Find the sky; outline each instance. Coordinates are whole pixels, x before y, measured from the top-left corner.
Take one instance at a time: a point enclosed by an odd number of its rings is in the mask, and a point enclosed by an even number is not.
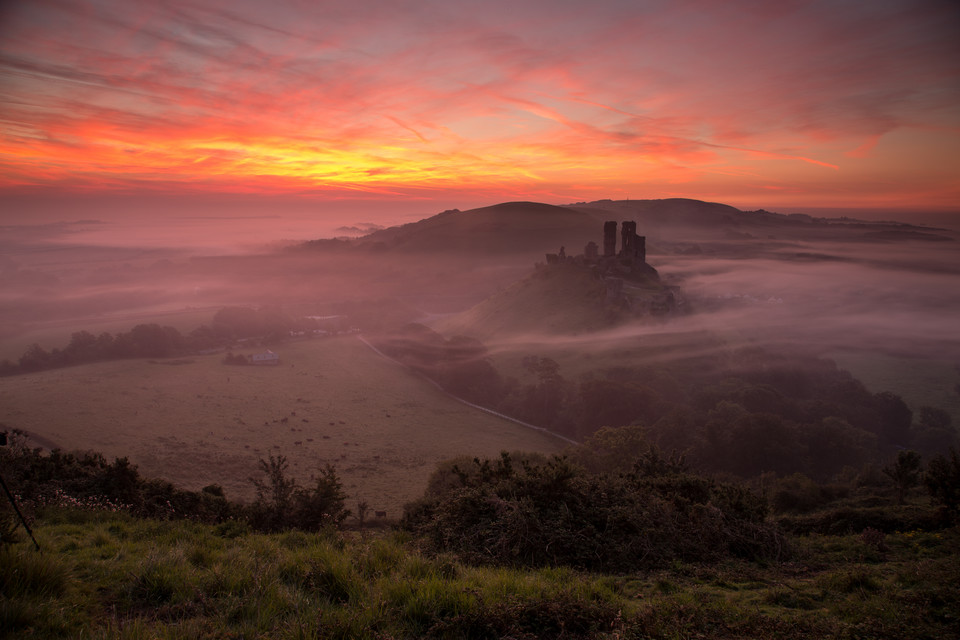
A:
[[[82,202],[90,210],[181,212],[192,203],[242,204],[250,216],[291,210],[350,221],[385,203],[407,214],[517,200],[563,203],[594,200],[687,197],[778,211],[842,208],[939,211],[960,210],[960,5],[954,0],[663,0],[394,0],[354,2],[315,0],[7,0],[0,4],[0,206],[7,221],[67,202]]]

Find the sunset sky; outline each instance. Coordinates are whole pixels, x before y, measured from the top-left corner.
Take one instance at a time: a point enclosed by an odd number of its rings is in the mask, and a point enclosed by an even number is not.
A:
[[[773,210],[831,207],[960,210],[960,5],[954,0],[776,0],[594,0],[381,1],[203,0],[13,0],[0,4],[0,202],[81,197],[103,203],[153,196],[206,199],[248,197],[258,202],[406,203],[425,212],[521,199],[557,203],[599,199],[689,197]]]

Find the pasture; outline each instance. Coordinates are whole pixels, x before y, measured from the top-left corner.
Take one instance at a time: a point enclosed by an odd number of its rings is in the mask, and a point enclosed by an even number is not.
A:
[[[222,365],[223,354],[168,360],[126,360],[92,364],[0,379],[0,421],[8,428],[20,428],[47,439],[64,450],[95,450],[111,458],[127,456],[146,477],[159,477],[191,490],[213,483],[221,484],[230,498],[249,500],[255,495],[249,478],[258,474],[257,461],[271,454],[287,456],[291,475],[307,486],[313,473],[328,463],[335,465],[349,498],[347,506],[353,510],[360,499],[391,517],[398,517],[404,503],[420,495],[436,462],[462,454],[491,458],[503,450],[558,452],[564,447],[563,441],[470,408],[450,398],[426,380],[377,355],[354,336],[297,341],[275,347],[282,364],[272,367]]]

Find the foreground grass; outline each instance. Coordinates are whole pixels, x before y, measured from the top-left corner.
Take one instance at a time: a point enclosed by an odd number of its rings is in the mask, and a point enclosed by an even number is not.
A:
[[[136,520],[124,515],[59,510],[45,515],[35,528],[44,553],[23,542],[0,551],[0,633],[9,637],[74,638],[531,638],[538,637],[629,638],[820,638],[960,638],[960,585],[960,532],[890,534],[879,546],[855,536],[797,538],[795,558],[790,564],[770,566],[733,562],[717,566],[677,564],[670,570],[652,574],[620,576],[583,575],[566,569],[518,570],[467,567],[449,558],[428,558],[415,551],[411,542],[399,534],[365,535],[286,533],[274,535],[252,535],[233,523],[210,527],[184,522]]]

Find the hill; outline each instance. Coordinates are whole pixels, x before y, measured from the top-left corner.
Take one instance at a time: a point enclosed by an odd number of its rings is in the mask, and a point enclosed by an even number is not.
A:
[[[635,220],[641,233],[645,227],[678,226],[694,226],[705,228],[736,226],[750,218],[750,214],[728,205],[683,198],[614,201],[605,200],[567,205],[570,209],[587,213],[598,220],[611,219],[611,215]]]
[[[447,252],[494,255],[514,253],[525,253],[534,256],[550,251],[555,253],[560,246],[576,247],[578,253],[587,241],[599,236],[599,227],[593,217],[583,212],[563,207],[533,202],[510,202],[466,211],[450,210],[416,222],[374,232],[358,241],[358,245],[400,252]]]
[[[949,231],[896,222],[865,221],[846,218],[818,218],[803,214],[784,214],[763,210],[743,211],[729,205],[684,198],[647,200],[603,200],[570,204],[565,207],[592,216],[595,220],[628,219],[637,221],[638,233],[652,237],[657,242],[681,243],[687,241],[712,240],[734,241],[779,239],[783,240],[883,242],[924,241],[950,241],[954,239]]]

